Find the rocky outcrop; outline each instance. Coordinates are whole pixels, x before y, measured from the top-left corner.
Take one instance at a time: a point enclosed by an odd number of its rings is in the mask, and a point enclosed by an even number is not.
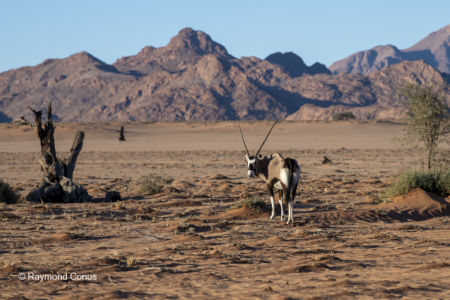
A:
[[[268,56],[265,60],[278,65],[288,74],[292,77],[298,77],[304,74],[308,74],[312,75],[319,74],[330,74],[331,72],[322,64],[317,62],[312,65],[309,68],[299,56],[292,52],[283,53],[277,52]]]

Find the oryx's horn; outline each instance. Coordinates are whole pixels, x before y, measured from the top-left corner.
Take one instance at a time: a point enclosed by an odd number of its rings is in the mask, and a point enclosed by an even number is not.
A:
[[[257,152],[255,156],[255,157],[258,156],[258,155],[260,151],[264,145],[272,130],[278,121],[275,121],[268,133],[265,138]]]
[[[246,145],[243,135],[240,125],[238,125],[240,130],[240,132],[244,146],[248,157],[250,157],[250,154]]]

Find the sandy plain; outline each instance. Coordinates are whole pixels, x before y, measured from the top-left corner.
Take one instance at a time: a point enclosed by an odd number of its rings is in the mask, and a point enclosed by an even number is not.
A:
[[[256,196],[270,201],[262,181],[247,178],[243,148],[236,122],[176,123],[125,124],[126,142],[118,142],[119,123],[58,124],[55,135],[57,151],[67,152],[77,129],[86,131],[84,146],[77,163],[74,180],[86,187],[97,203],[65,204],[42,204],[24,203],[2,206],[0,212],[0,297],[14,299],[56,298],[61,299],[127,298],[178,299],[334,299],[359,298],[450,299],[450,224],[448,214],[425,207],[408,208],[374,204],[375,194],[391,183],[397,173],[422,165],[419,152],[395,141],[402,135],[403,125],[395,123],[319,122],[285,122],[277,124],[262,153],[278,152],[298,160],[303,170],[295,206],[295,224],[287,225],[278,218],[269,221],[269,212],[230,208],[239,200]],[[39,157],[39,140],[30,127],[0,124],[0,177],[22,195],[39,184],[41,173],[37,161]],[[270,126],[271,122],[242,122],[248,147],[256,151]],[[144,176],[164,178],[166,187],[162,193],[147,195],[140,192],[138,181]],[[27,276],[31,274],[86,275],[82,280],[33,280]],[[438,155],[441,169],[449,169],[450,146],[442,145]],[[123,200],[112,203],[101,201],[107,191],[120,191]],[[325,155],[333,161],[332,165],[320,163]],[[25,274],[25,280],[19,280],[19,273]]]

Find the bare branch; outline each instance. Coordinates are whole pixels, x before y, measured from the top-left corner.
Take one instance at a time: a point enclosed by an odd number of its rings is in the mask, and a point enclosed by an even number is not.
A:
[[[30,107],[28,106],[29,109],[33,112],[35,119],[35,127],[37,128],[41,128],[42,124],[42,111],[36,111]]]
[[[48,106],[47,119],[48,119],[47,123],[52,123],[52,102],[50,101]]]
[[[74,142],[64,163],[64,173],[66,178],[72,179],[73,177],[73,173],[75,169],[76,163],[78,156],[81,151],[82,150],[84,137],[85,135],[83,131],[78,131],[74,139]]]

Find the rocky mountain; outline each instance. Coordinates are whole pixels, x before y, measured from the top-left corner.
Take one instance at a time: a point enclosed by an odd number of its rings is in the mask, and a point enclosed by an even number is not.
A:
[[[145,47],[137,55],[120,58],[110,66],[86,52],[81,52],[62,59],[49,59],[38,65],[11,70],[0,74],[0,122],[8,122],[23,115],[30,118],[28,106],[39,109],[44,108],[52,101],[56,120],[79,122],[114,121],[199,120],[299,119],[303,120],[314,119],[329,120],[338,112],[351,110],[358,119],[393,119],[404,117],[404,112],[397,89],[407,81],[441,83],[444,79],[441,73],[422,61],[405,61],[372,73],[368,76],[349,74],[332,74],[324,65],[317,63],[307,67],[301,58],[293,53],[275,53],[264,59],[253,57],[235,58],[228,53],[225,47],[214,41],[204,32],[186,28],[172,38],[166,47]]]
[[[410,61],[417,60],[422,60],[441,72],[450,74],[450,25],[449,25],[437,31],[430,34],[420,41],[408,49],[400,50],[392,45],[378,46],[368,50],[358,52],[332,64],[329,68],[333,73],[338,73],[361,74],[366,75],[370,73],[381,69],[386,66],[392,65],[406,60]]]
[[[331,120],[336,113],[350,111],[358,120],[369,120],[373,119],[382,120],[402,119],[406,117],[406,110],[402,104],[402,97],[398,91],[408,83],[428,84],[432,83],[440,86],[444,81],[442,74],[423,61],[405,61],[389,66],[365,76],[357,74],[348,74],[305,76],[298,80],[287,82],[285,89],[299,90],[302,96],[314,99],[321,99],[325,103],[312,102],[302,106],[298,111],[288,116],[287,120]],[[450,104],[450,95],[447,99],[447,103]],[[309,90],[304,89],[309,86]]]
[[[308,74],[312,75],[324,73],[325,74],[330,74],[331,72],[327,69],[325,65],[317,62],[310,67],[307,66],[304,62],[299,56],[292,52],[283,53],[277,52],[266,57],[265,61],[266,60],[274,64],[276,64],[283,68],[283,70],[287,73],[292,77],[298,77],[304,74]]]
[[[228,53],[225,47],[215,42],[205,33],[201,31],[196,31],[190,28],[184,28],[176,36],[172,38],[166,47],[155,48],[150,46],[144,48],[135,56],[124,57],[116,61],[113,65],[119,70],[129,73],[139,75],[148,75],[155,71],[165,71],[173,73],[182,71],[196,63],[204,56],[210,54],[222,59],[229,59],[233,58]]]

